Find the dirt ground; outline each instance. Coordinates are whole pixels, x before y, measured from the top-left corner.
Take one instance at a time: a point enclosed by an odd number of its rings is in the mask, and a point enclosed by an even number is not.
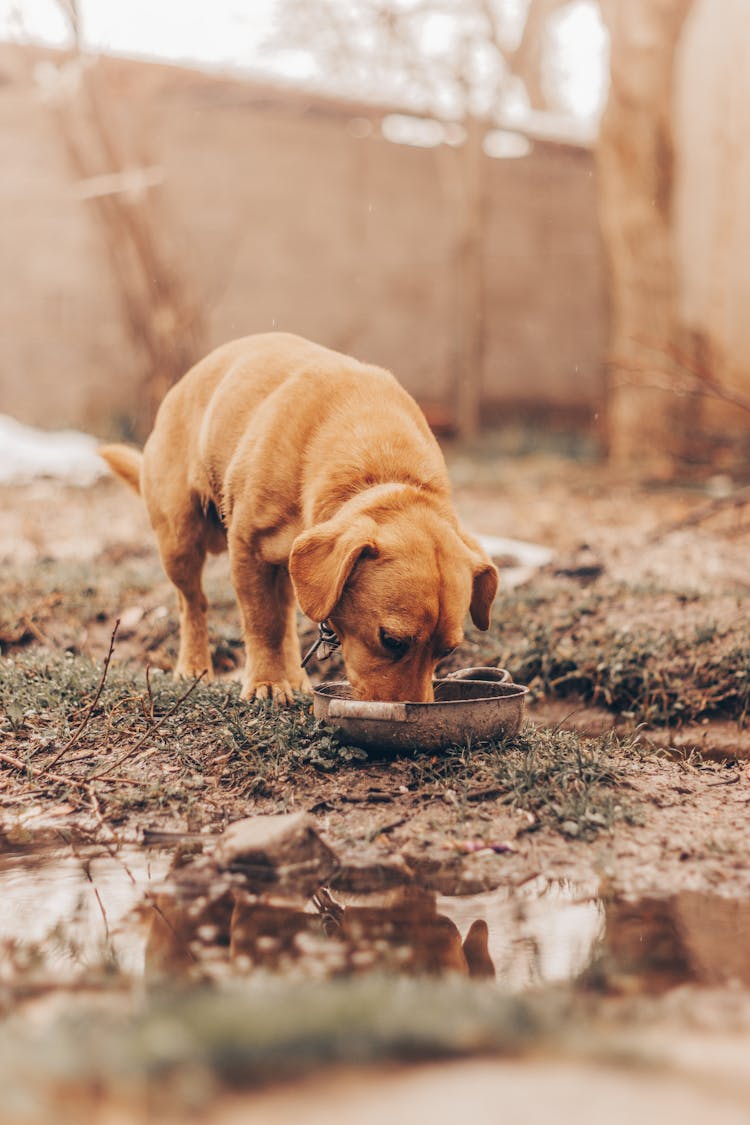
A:
[[[294,973],[270,1002],[235,977],[208,1018],[199,995],[153,1000],[111,968],[76,994],[83,1015],[70,1024],[68,987],[44,961],[49,944],[83,950],[57,929],[37,945],[0,926],[0,1007],[9,1017],[0,1048],[0,1082],[19,1095],[20,1120],[212,1120],[367,1120],[422,1111],[441,1121],[469,1111],[477,1121],[494,1120],[501,1100],[509,1121],[595,1121],[619,1106],[617,1119],[746,1120],[748,1104],[750,861],[750,636],[750,504],[726,502],[732,483],[720,477],[700,485],[642,485],[591,464],[548,457],[460,456],[449,458],[458,508],[467,527],[480,534],[526,540],[552,549],[551,563],[523,573],[509,556],[497,559],[504,579],[490,635],[473,632],[442,670],[477,664],[503,666],[529,688],[526,725],[509,743],[462,745],[440,754],[366,755],[315,724],[307,700],[282,710],[239,702],[236,673],[243,656],[225,558],[212,560],[206,574],[218,683],[185,685],[168,674],[176,653],[176,612],[139,499],[112,479],[83,490],[45,481],[0,491],[0,888],[29,930],[44,914],[35,887],[53,907],[76,860],[75,904],[89,884],[97,895],[82,931],[103,920],[108,937],[123,879],[132,902],[143,889],[138,872],[201,848],[208,855],[232,822],[261,814],[306,812],[339,864],[332,894],[355,904],[362,879],[389,885],[405,878],[462,932],[481,915],[501,987],[520,990],[517,1006],[500,993],[402,993],[391,981],[375,995],[345,994],[341,1026],[325,1030],[332,996],[300,993]],[[262,1090],[253,1083],[269,1029],[278,1040]],[[216,939],[212,915],[209,955],[218,966],[237,936]],[[247,1066],[237,1092],[216,1077],[240,1061]],[[138,1060],[136,1094],[120,1070]],[[335,658],[316,669],[326,679],[342,674]],[[174,1089],[161,1078],[167,1056],[175,1069]],[[191,1025],[215,1027],[220,1049]],[[560,981],[575,982],[573,994],[556,995]],[[287,1040],[278,1027],[291,1004]]]
[[[443,775],[434,758],[427,767],[412,758],[339,762],[335,769],[266,770],[257,786],[211,766],[199,806],[116,809],[118,831],[133,838],[141,830],[217,829],[241,815],[298,808],[312,810],[331,839],[403,856],[426,871],[442,870],[443,890],[522,882],[536,875],[582,879],[605,875],[627,890],[709,888],[746,893],[750,888],[746,827],[750,801],[750,742],[747,727],[750,506],[717,506],[693,526],[682,526],[726,488],[727,482],[715,479],[707,487],[646,487],[615,477],[600,466],[551,458],[451,458],[457,505],[466,525],[478,533],[524,539],[553,548],[554,561],[513,593],[514,637],[503,652],[504,604],[496,606],[497,640],[490,653],[478,634],[453,663],[512,663],[525,670],[533,689],[528,712],[531,723],[558,731],[571,730],[598,738],[616,729],[618,737],[605,749],[617,769],[606,813],[594,832],[544,815],[543,803],[506,802],[479,764],[473,778],[471,760]],[[66,488],[47,480],[3,492],[0,514],[4,588],[3,635],[9,668],[40,654],[76,653],[95,661],[94,689],[116,618],[121,622],[112,663],[143,686],[145,666],[168,668],[175,641],[175,609],[171,592],[159,569],[144,511],[137,497],[107,478],[91,489]],[[618,661],[627,643],[647,646],[676,635],[686,641],[694,676],[708,643],[713,646],[710,664],[743,689],[727,707],[695,704],[682,716],[680,692],[669,685],[669,707],[642,698],[629,710],[621,705],[614,677],[600,690],[580,674],[582,666],[553,680],[525,655],[529,634],[549,624],[564,603],[571,611],[555,637],[555,653],[617,640]],[[100,782],[96,807],[65,798],[34,787],[6,761],[0,808],[6,833],[21,824],[25,830],[78,821],[92,831],[92,817],[110,804]],[[217,604],[217,663],[231,674],[240,658],[237,623],[223,557],[210,563],[209,595]],[[163,769],[165,781],[174,767],[150,750],[147,769]],[[1,748],[11,758],[20,751],[6,723]],[[696,680],[692,697],[712,689]],[[71,718],[86,700],[70,701]],[[558,686],[568,675],[571,691]]]

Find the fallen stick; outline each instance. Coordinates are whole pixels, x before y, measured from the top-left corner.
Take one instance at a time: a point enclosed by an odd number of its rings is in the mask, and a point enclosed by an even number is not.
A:
[[[190,695],[207,674],[205,670],[193,682],[188,689],[162,717],[152,726],[118,759],[100,772],[89,776],[85,779],[86,783],[101,779],[114,770],[139,750],[149,737],[157,731],[169,717],[174,714],[181,705]]]
[[[726,496],[718,497],[706,503],[695,509],[686,516],[663,527],[652,533],[648,538],[648,542],[655,542],[674,531],[695,526],[723,510],[742,507],[750,503],[750,486],[746,486]]]
[[[8,754],[0,752],[0,761],[18,770],[27,773],[31,773],[36,779],[44,774],[50,781],[81,787],[83,783],[80,779],[73,778],[50,772],[46,767],[40,769],[24,762],[22,760]]]

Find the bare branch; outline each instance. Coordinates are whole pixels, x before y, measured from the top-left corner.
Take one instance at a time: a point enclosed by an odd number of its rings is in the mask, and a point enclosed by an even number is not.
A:
[[[82,28],[80,14],[80,10],[78,0],[57,0],[57,5],[66,21],[73,37],[74,48],[77,53],[80,53],[82,46]]]
[[[744,411],[750,412],[750,399],[740,391],[719,382],[708,367],[695,361],[676,345],[671,343],[664,347],[638,341],[633,341],[637,350],[631,355],[623,353],[612,353],[608,358],[607,363],[616,370],[628,370],[643,376],[663,375],[664,380],[653,384],[653,389],[667,390],[677,394],[691,394],[714,398],[723,401]],[[654,360],[648,361],[643,358],[644,353],[652,355]],[[637,386],[647,387],[641,378]]]
[[[686,516],[660,527],[649,536],[648,543],[658,542],[672,532],[696,526],[723,511],[736,509],[750,505],[750,486],[745,486],[726,496],[717,497],[696,508]]]
[[[111,635],[109,649],[105,659],[101,678],[96,693],[79,726],[59,752],[40,770],[39,777],[51,770],[70,749],[75,746],[88,723],[101,696],[105,684],[110,663],[114,649],[116,635],[120,625],[120,619],[117,619]]]
[[[188,689],[159,720],[155,723],[122,755],[102,771],[92,774],[84,780],[88,783],[98,780],[109,774],[124,762],[130,758],[141,748],[151,735],[157,732],[161,727],[179,708],[187,699],[206,675],[205,670],[193,681]]]

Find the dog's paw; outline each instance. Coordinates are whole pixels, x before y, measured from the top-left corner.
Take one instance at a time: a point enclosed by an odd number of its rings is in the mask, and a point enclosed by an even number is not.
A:
[[[184,681],[202,678],[203,683],[209,683],[215,681],[215,674],[212,666],[199,668],[195,667],[181,666],[179,663],[174,669],[173,675],[175,680]]]
[[[248,700],[270,701],[276,704],[291,704],[294,700],[294,693],[311,694],[313,689],[307,674],[300,677],[296,677],[292,680],[286,678],[278,681],[254,681],[242,688],[241,699]]]
[[[288,680],[268,682],[258,682],[244,687],[241,693],[241,698],[247,700],[269,701],[282,705],[292,703],[294,698],[293,689]]]

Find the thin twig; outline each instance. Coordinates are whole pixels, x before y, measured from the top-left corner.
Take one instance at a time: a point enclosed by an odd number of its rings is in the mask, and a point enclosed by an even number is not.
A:
[[[151,665],[147,663],[146,668],[146,682],[149,704],[148,718],[151,724],[154,724],[155,714],[155,709],[150,677]]]
[[[90,867],[90,861],[82,862],[82,868],[85,876],[92,888],[102,916],[105,930],[105,939],[108,943],[110,939],[110,931],[108,919],[106,911],[98,889],[91,874]]]
[[[85,790],[91,802],[93,812],[100,830],[104,828],[104,824],[100,806],[97,796],[94,790],[90,786]]]
[[[22,625],[42,644],[46,646],[51,647],[49,639],[34,622],[32,614],[22,616],[21,621]]]
[[[103,672],[95,695],[78,728],[54,758],[40,769],[40,776],[48,770],[53,768],[62,757],[75,745],[88,723],[99,700],[104,688],[111,659],[113,654],[116,636],[120,623],[119,617],[116,622],[110,638],[109,650],[104,662]]]
[[[742,507],[750,503],[750,486],[746,486],[726,496],[718,497],[696,508],[684,517],[658,529],[649,536],[648,542],[652,543],[658,541],[672,532],[694,526],[710,518],[719,512],[724,510]]]
[[[650,382],[639,381],[634,384],[638,389],[667,391],[674,394],[700,396],[718,399],[745,411],[750,411],[750,400],[740,392],[724,386],[695,370],[686,367],[683,361],[669,352],[665,358],[670,359],[677,368],[632,358],[622,354],[614,353],[608,357],[607,362],[611,367],[649,376]],[[664,376],[664,382],[659,381],[658,376]]]
[[[42,769],[32,766],[13,756],[0,751],[0,761],[22,772],[31,774],[35,778],[39,778],[43,773],[49,781],[80,787],[84,784],[80,779],[65,776],[48,771],[46,767]]]
[[[86,778],[86,782],[91,782],[102,778],[115,769],[137,752],[147,740],[151,734],[156,733],[166,720],[173,715],[182,704],[192,693],[206,675],[205,669],[193,682],[188,689],[162,717],[151,727],[118,759],[103,770]]]

